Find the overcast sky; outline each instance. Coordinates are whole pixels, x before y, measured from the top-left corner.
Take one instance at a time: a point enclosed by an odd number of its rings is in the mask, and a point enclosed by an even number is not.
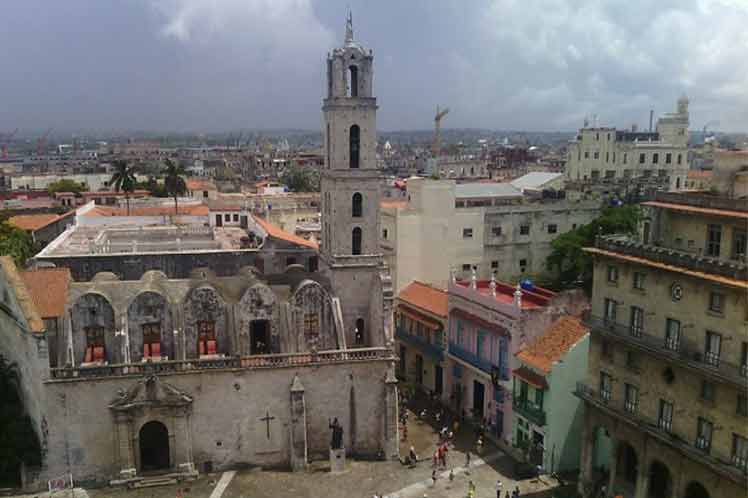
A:
[[[346,5],[352,7],[356,39],[375,52],[375,92],[379,100],[378,128],[385,130],[430,129],[436,104],[452,108],[443,126],[536,130],[573,130],[580,126],[585,115],[598,114],[599,123],[619,126],[646,125],[650,107],[658,114],[673,110],[677,98],[685,92],[691,100],[691,129],[701,129],[708,121],[719,121],[723,131],[748,131],[748,0],[267,0],[2,0],[3,27],[0,32],[0,129],[126,129],[184,131],[217,131],[244,128],[320,128],[325,53],[342,43]]]

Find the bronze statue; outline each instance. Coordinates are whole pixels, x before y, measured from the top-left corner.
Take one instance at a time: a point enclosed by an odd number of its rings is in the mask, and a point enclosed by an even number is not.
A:
[[[339,422],[337,418],[334,418],[332,422],[330,422],[329,426],[332,431],[331,449],[342,449],[343,429]]]

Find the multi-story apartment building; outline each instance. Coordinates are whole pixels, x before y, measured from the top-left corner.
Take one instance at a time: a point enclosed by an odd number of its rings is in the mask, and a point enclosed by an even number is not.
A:
[[[587,299],[580,293],[557,293],[538,287],[524,289],[494,280],[479,280],[473,275],[472,279],[450,281],[448,289],[449,322],[447,368],[448,380],[446,384],[452,408],[488,425],[492,434],[507,448],[511,446],[514,412],[512,402],[507,394],[512,392],[511,372],[520,366],[515,356],[527,342],[544,333],[555,320],[564,315],[581,313],[587,307]]]
[[[566,168],[567,190],[570,198],[603,195],[623,195],[645,191],[650,189],[670,191],[684,189],[688,168],[688,128],[689,122],[688,99],[684,96],[678,100],[676,112],[667,114],[657,120],[656,131],[619,130],[613,127],[584,126],[578,133],[575,139],[569,144]]]
[[[396,324],[395,336],[399,360],[398,376],[422,389],[435,394],[445,401],[444,376],[446,357],[446,347],[445,332],[447,328],[448,306],[447,291],[420,282],[414,281],[402,290],[396,300],[395,320]]]
[[[391,272],[396,292],[415,279],[441,287],[446,287],[451,269],[457,271],[459,277],[469,278],[475,268],[479,278],[488,279],[494,271],[503,280],[512,281],[521,276],[543,273],[546,269],[546,259],[551,250],[551,242],[560,235],[593,220],[600,213],[600,203],[596,201],[569,201],[562,199],[532,199],[510,183],[471,183],[457,184],[453,181],[412,178],[407,181],[407,199],[383,201],[382,208],[380,244]]]
[[[643,205],[644,213],[639,235],[631,238],[615,236],[598,239],[594,248],[587,249],[594,257],[593,307],[587,323],[592,328],[587,382],[578,384],[576,394],[586,402],[580,490],[590,497],[604,484],[609,492],[639,498],[653,497],[720,498],[747,496],[748,445],[748,271],[746,267],[746,229],[748,225],[748,206],[744,201],[691,194],[662,193]]]

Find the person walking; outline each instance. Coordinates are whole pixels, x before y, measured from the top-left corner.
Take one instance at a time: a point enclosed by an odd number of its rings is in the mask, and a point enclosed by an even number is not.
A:
[[[411,468],[415,468],[417,463],[417,455],[415,451],[414,446],[411,446],[409,452],[409,467]]]
[[[467,450],[466,453],[466,461],[465,465],[466,469],[466,473],[469,474],[469,469],[470,465],[471,455],[469,450]]]
[[[437,479],[437,473],[436,469],[433,469],[431,479],[432,477],[432,486],[435,486]]]
[[[475,485],[471,479],[468,484],[468,498],[475,498],[476,489]]]
[[[513,492],[514,498],[520,498],[520,490],[518,485],[516,485],[514,490]]]

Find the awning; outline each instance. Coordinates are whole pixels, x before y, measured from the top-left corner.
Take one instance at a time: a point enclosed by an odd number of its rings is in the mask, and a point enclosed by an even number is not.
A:
[[[442,324],[438,321],[431,318],[422,313],[416,311],[406,307],[401,304],[398,307],[398,312],[420,323],[421,323],[429,329],[437,331],[443,329]]]
[[[523,380],[533,387],[540,389],[545,389],[548,387],[545,377],[537,373],[526,367],[522,366],[514,370],[513,371],[514,376],[519,378]]]
[[[460,309],[452,309],[451,314],[457,317],[470,321],[479,325],[481,329],[490,330],[509,337],[511,336],[510,332],[503,327],[495,323],[485,320]]]

